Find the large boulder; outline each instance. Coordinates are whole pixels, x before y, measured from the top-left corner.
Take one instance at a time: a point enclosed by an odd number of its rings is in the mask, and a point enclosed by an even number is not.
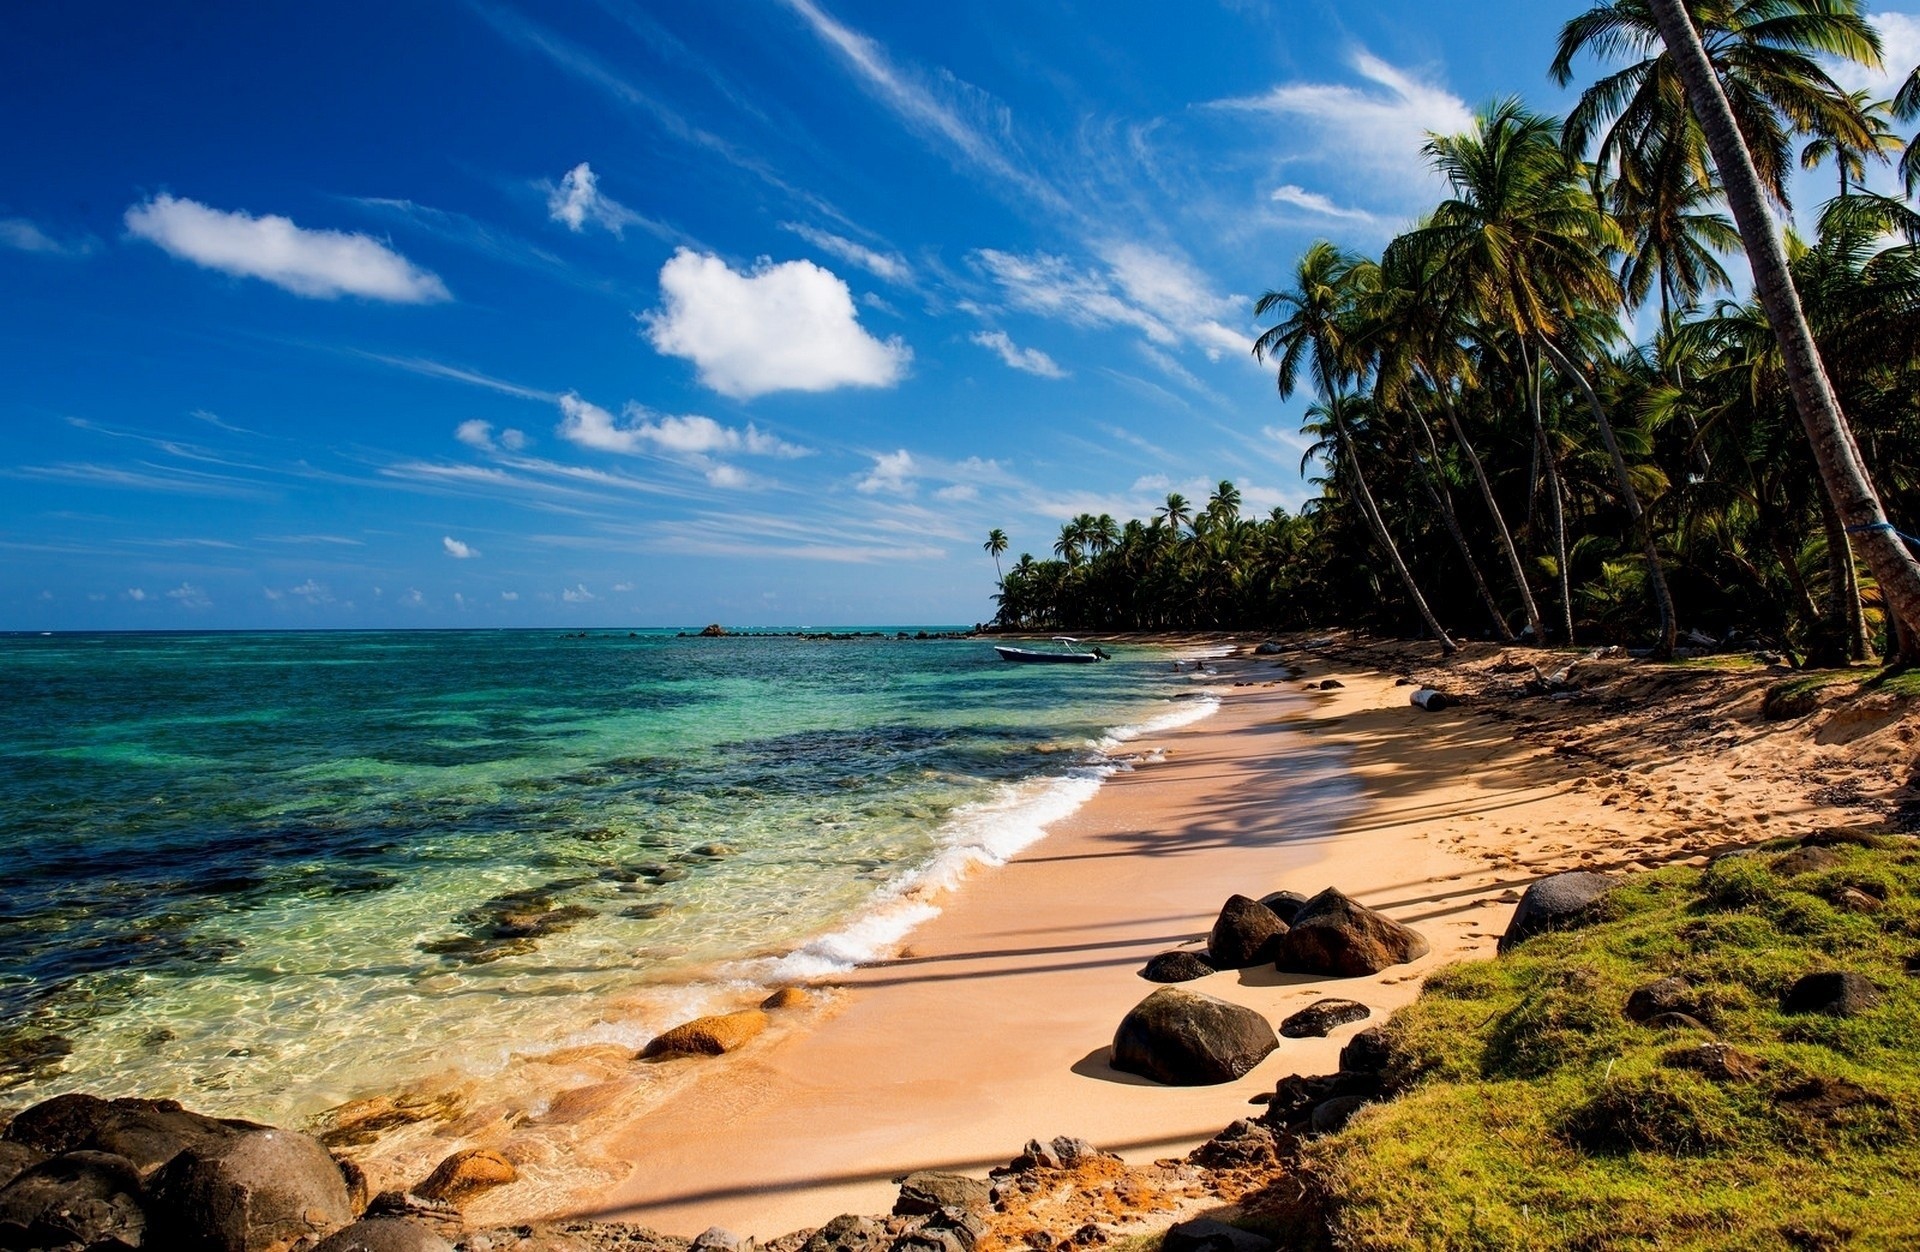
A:
[[[237,1132],[218,1143],[185,1149],[154,1175],[149,1187],[154,1224],[163,1246],[218,1252],[281,1252],[299,1240],[321,1238],[351,1223],[355,1217],[345,1178],[325,1148],[310,1136],[281,1129],[267,1128]]]
[[[48,1154],[27,1145],[0,1140],[0,1189],[4,1187],[21,1173],[45,1159]]]
[[[453,1252],[453,1245],[436,1233],[416,1223],[396,1218],[385,1217],[360,1220],[330,1235],[313,1248],[312,1252]]]
[[[1202,955],[1190,951],[1175,950],[1158,954],[1150,959],[1138,973],[1143,979],[1158,983],[1176,983],[1192,981],[1217,972],[1214,966]]]
[[[1210,933],[1208,947],[1208,958],[1216,969],[1238,969],[1269,963],[1273,958],[1274,945],[1288,930],[1287,924],[1262,903],[1237,893],[1230,897],[1223,906]]]
[[[1112,1043],[1112,1066],[1168,1084],[1183,1086],[1218,1084],[1242,1077],[1279,1045],[1270,1022],[1252,1009],[1178,987],[1162,987],[1135,1006],[1122,1021]]]
[[[1280,890],[1268,894],[1260,898],[1259,902],[1290,926],[1300,911],[1309,901],[1309,897],[1291,890]]]
[[[892,1210],[895,1215],[915,1216],[928,1215],[949,1208],[965,1211],[984,1210],[992,1203],[992,1182],[960,1174],[935,1171],[916,1171],[897,1179],[900,1190]]]
[[[473,1148],[457,1152],[442,1161],[427,1178],[413,1188],[413,1193],[425,1199],[460,1206],[470,1199],[488,1190],[515,1182],[519,1176],[513,1163],[497,1151],[487,1148]]]
[[[82,1150],[61,1155],[32,1166],[0,1190],[0,1248],[54,1248],[70,1246],[90,1248],[140,1248],[146,1241],[147,1218],[139,1200],[140,1178],[132,1161],[114,1154]]]
[[[108,1152],[131,1161],[144,1180],[186,1148],[208,1148],[241,1132],[264,1130],[258,1123],[214,1118],[188,1111],[176,1101],[126,1098],[107,1100],[79,1092],[50,1098],[19,1113],[6,1128],[4,1139],[53,1155],[76,1151]]]
[[[1278,942],[1274,962],[1281,970],[1318,975],[1354,977],[1376,974],[1389,966],[1414,961],[1430,952],[1429,942],[1419,933],[1375,911],[1365,908],[1331,887],[1312,898],[1295,917],[1292,927]]]
[[[644,1058],[690,1055],[720,1055],[734,1050],[766,1029],[769,1019],[765,1011],[755,1009],[726,1014],[702,1017],[673,1028],[650,1041],[639,1055]]]
[[[1523,895],[1498,945],[1498,951],[1504,952],[1525,939],[1537,934],[1578,925],[1585,920],[1589,910],[1616,885],[1616,880],[1607,875],[1588,871],[1573,871],[1549,876],[1532,883]]]

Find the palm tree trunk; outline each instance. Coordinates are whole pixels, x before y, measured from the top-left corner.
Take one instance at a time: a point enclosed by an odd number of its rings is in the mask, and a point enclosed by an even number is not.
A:
[[[1597,425],[1620,487],[1632,527],[1640,540],[1647,564],[1651,590],[1660,622],[1659,640],[1654,653],[1655,659],[1670,659],[1677,641],[1677,622],[1671,595],[1650,522],[1643,509],[1605,409],[1584,373],[1545,337],[1541,335],[1540,346],[1545,354],[1551,355],[1561,373],[1571,377],[1583,394]]]
[[[1826,633],[1831,636],[1830,659],[1833,663],[1868,660],[1872,654],[1861,604],[1861,591],[1853,553],[1845,527],[1832,503],[1823,495],[1820,501],[1823,527],[1826,534],[1826,557],[1829,573]]]
[[[1543,463],[1549,507],[1549,520],[1554,538],[1558,580],[1566,642],[1570,647],[1574,642],[1573,609],[1571,599],[1562,478],[1544,425],[1542,399],[1543,384],[1537,362],[1529,359],[1526,344],[1523,338],[1517,346],[1526,371],[1535,446],[1536,463]]]
[[[1449,399],[1443,399],[1448,409],[1448,426],[1451,434],[1472,468],[1484,501],[1495,523],[1499,538],[1521,597],[1528,624],[1536,642],[1544,641],[1544,628],[1524,567],[1509,527],[1497,502],[1484,467]]]
[[[1457,645],[1439,622],[1416,584],[1378,510],[1362,469],[1340,408],[1340,402],[1336,399],[1328,404],[1341,444],[1342,459],[1349,468],[1363,512],[1376,539],[1387,556],[1404,588],[1414,603],[1428,631],[1447,654],[1456,651]]]
[[[1823,484],[1851,537],[1856,537],[1881,590],[1888,613],[1900,623],[1903,642],[1920,636],[1920,565],[1889,523],[1820,357],[1791,278],[1783,246],[1762,187],[1719,80],[1682,0],[1649,0],[1661,34],[1684,83],[1689,104],[1701,124],[1750,260],[1755,288],[1779,343],[1791,392],[1814,453]],[[1895,660],[1913,660],[1902,650]]]
[[[1515,638],[1468,544],[1451,500],[1447,485],[1439,470],[1440,457],[1431,428],[1419,407],[1409,402],[1408,406],[1417,421],[1428,455],[1424,463],[1427,471],[1422,477],[1423,484],[1441,515],[1453,541],[1474,582],[1477,592],[1494,623],[1496,631],[1503,642],[1514,643]]]

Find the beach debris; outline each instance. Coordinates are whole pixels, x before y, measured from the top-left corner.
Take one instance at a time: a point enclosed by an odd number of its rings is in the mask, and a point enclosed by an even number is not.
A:
[[[1863,975],[1848,971],[1818,971],[1802,976],[1792,984],[1782,998],[1782,1010],[1789,1013],[1804,1014],[1816,1013],[1829,1016],[1848,1017],[1857,1016],[1878,1006],[1882,1000],[1879,988]]]
[[[29,1248],[141,1246],[146,1240],[147,1217],[139,1201],[141,1182],[133,1163],[121,1155],[83,1150],[65,1153],[32,1165],[0,1190],[0,1246]]]
[[[1279,890],[1260,897],[1259,902],[1270,910],[1289,926],[1308,901],[1309,897],[1301,893],[1288,890]]]
[[[1196,980],[1217,972],[1215,967],[1200,953],[1178,950],[1158,954],[1149,960],[1139,972],[1140,977],[1155,983],[1178,983]]]
[[[1246,896],[1235,894],[1225,902],[1209,935],[1208,959],[1216,969],[1238,969],[1269,963],[1274,959],[1275,944],[1288,930],[1287,924],[1263,904]]]
[[[518,1172],[513,1163],[500,1153],[490,1148],[472,1148],[456,1152],[440,1162],[427,1178],[413,1188],[412,1193],[424,1199],[459,1206],[483,1192],[518,1181]]]
[[[1269,1021],[1253,1009],[1179,987],[1163,987],[1150,994],[1125,1016],[1114,1036],[1111,1055],[1113,1067],[1175,1086],[1211,1085],[1241,1078],[1278,1046],[1278,1040]]]
[[[1444,692],[1422,686],[1410,693],[1409,703],[1428,712],[1439,712],[1449,707],[1456,701]]]
[[[313,1248],[312,1252],[453,1252],[453,1245],[432,1230],[416,1222],[394,1217],[376,1217],[363,1219],[333,1233]]]
[[[1605,874],[1589,871],[1571,871],[1545,877],[1531,884],[1523,895],[1498,943],[1498,951],[1505,952],[1528,937],[1549,931],[1577,926],[1589,918],[1591,909],[1616,885],[1616,880]]]
[[[725,1014],[704,1016],[672,1028],[651,1040],[639,1054],[642,1059],[689,1055],[715,1056],[733,1051],[765,1030],[770,1021],[764,1011],[754,1009]]]
[[[1414,961],[1430,952],[1430,943],[1416,931],[1354,901],[1330,887],[1304,905],[1275,949],[1275,965],[1283,971],[1345,977],[1373,975],[1392,965]]]
[[[1276,1245],[1272,1239],[1212,1219],[1200,1218],[1176,1224],[1168,1229],[1161,1244],[1162,1252],[1272,1252]]]
[[[1699,1012],[1692,995],[1692,986],[1685,977],[1674,976],[1664,978],[1635,989],[1627,999],[1623,1014],[1630,1020],[1639,1023],[1648,1023],[1658,1016],[1669,1013],[1695,1015]]]
[[[1283,1020],[1279,1028],[1280,1036],[1291,1038],[1325,1037],[1335,1028],[1371,1017],[1371,1010],[1365,1005],[1353,1000],[1337,998],[1324,998],[1313,1003]]]
[[[342,1172],[323,1146],[308,1135],[282,1129],[255,1127],[210,1144],[186,1148],[160,1169],[149,1183],[150,1217],[157,1247],[205,1247],[220,1252],[277,1252],[300,1240],[322,1238],[356,1219]]]
[[[760,1004],[762,1010],[787,1010],[805,1007],[812,1003],[813,997],[806,989],[793,986],[779,988],[766,997]]]
[[[916,1171],[893,1179],[901,1189],[892,1209],[893,1214],[902,1216],[930,1215],[949,1208],[965,1211],[979,1211],[991,1207],[993,1187],[990,1181],[960,1174],[936,1171]]]

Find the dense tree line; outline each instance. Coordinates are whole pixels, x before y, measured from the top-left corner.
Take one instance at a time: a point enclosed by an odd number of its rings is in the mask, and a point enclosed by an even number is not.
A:
[[[1001,570],[1007,537],[996,529],[986,543],[1000,573],[999,624],[1030,629],[1270,628],[1345,623],[1421,628],[1449,648],[1456,632],[1498,638],[1640,642],[1670,653],[1680,631],[1739,632],[1817,663],[1920,651],[1920,571],[1906,538],[1920,529],[1920,136],[1902,142],[1890,122],[1920,117],[1920,66],[1890,102],[1840,90],[1819,57],[1879,64],[1880,45],[1857,0],[1611,0],[1565,25],[1551,70],[1565,84],[1588,59],[1602,67],[1566,120],[1539,115],[1514,98],[1491,104],[1465,134],[1431,137],[1425,153],[1451,192],[1375,256],[1316,241],[1257,306],[1257,357],[1273,365],[1280,395],[1311,389],[1306,426],[1320,493],[1299,512],[1248,518],[1230,481],[1197,507],[1175,494],[1147,520],[1083,515],[1064,525],[1048,559],[1025,555]],[[1839,193],[1822,207],[1813,239],[1780,232],[1793,166],[1837,168]],[[1867,191],[1868,169],[1898,161],[1906,198]],[[1736,301],[1727,261],[1744,251],[1754,294]],[[1625,330],[1638,318],[1652,330],[1640,343]]]

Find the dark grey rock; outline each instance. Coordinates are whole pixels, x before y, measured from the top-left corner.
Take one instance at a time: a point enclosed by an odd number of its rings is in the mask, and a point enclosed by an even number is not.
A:
[[[266,1129],[257,1123],[213,1118],[189,1111],[173,1100],[123,1099],[106,1100],[79,1092],[50,1098],[19,1113],[7,1128],[3,1138],[52,1155],[81,1150],[112,1153],[130,1160],[144,1179],[186,1148],[208,1148],[239,1133]]]
[[[1191,981],[1217,972],[1214,966],[1201,954],[1179,950],[1159,954],[1149,960],[1139,973],[1146,980],[1159,983],[1175,983]]]
[[[1290,926],[1301,910],[1309,902],[1309,897],[1294,891],[1283,890],[1270,893],[1260,898],[1259,903],[1264,905],[1284,922]]]
[[[1276,946],[1275,963],[1282,970],[1319,975],[1354,977],[1375,974],[1390,966],[1415,960],[1430,952],[1430,944],[1421,934],[1375,911],[1365,908],[1331,887],[1309,900]]]
[[[1273,1252],[1276,1245],[1268,1238],[1210,1219],[1202,1218],[1176,1224],[1167,1230],[1161,1246],[1164,1252]]]
[[[1543,878],[1531,884],[1523,895],[1497,947],[1501,952],[1534,935],[1577,925],[1584,921],[1589,909],[1612,889],[1616,880],[1606,875],[1588,871],[1572,871]]]
[[[1375,1026],[1356,1033],[1343,1047],[1338,1057],[1341,1071],[1378,1075],[1385,1070],[1392,1055],[1385,1027]]]
[[[1630,994],[1624,1009],[1624,1015],[1633,1022],[1645,1023],[1662,1014],[1681,1014],[1696,1015],[1698,1011],[1694,1001],[1691,984],[1683,977],[1674,976],[1661,979],[1636,989]]]
[[[1206,995],[1176,987],[1162,987],[1135,1006],[1119,1025],[1112,1046],[1113,1067],[1172,1085],[1206,1085],[1231,1081],[1246,1074],[1279,1045],[1270,1023],[1254,1010]]]
[[[1239,969],[1273,961],[1274,945],[1288,930],[1288,925],[1264,905],[1246,896],[1235,894],[1223,906],[1209,936],[1208,951],[1209,961],[1218,969]]]
[[[151,1212],[156,1235],[165,1246],[233,1252],[260,1252],[304,1238],[319,1239],[347,1225],[355,1219],[344,1176],[323,1146],[310,1136],[281,1129],[242,1130],[217,1143],[184,1149],[155,1174],[150,1184]]]
[[[1359,1096],[1348,1095],[1334,1097],[1315,1106],[1311,1115],[1311,1128],[1315,1134],[1333,1133],[1343,1128],[1367,1101]]]
[[[992,1185],[989,1181],[959,1174],[934,1171],[916,1171],[897,1179],[901,1189],[892,1210],[895,1215],[930,1215],[947,1207],[969,1212],[987,1208],[991,1202]]]
[[[1284,1019],[1279,1028],[1279,1035],[1290,1038],[1324,1037],[1337,1027],[1371,1017],[1371,1010],[1365,1005],[1349,999],[1327,998],[1317,1001]]]
[[[1857,973],[1840,971],[1821,971],[1802,976],[1788,990],[1782,1000],[1783,1010],[1790,1013],[1814,1013],[1845,1017],[1856,1016],[1877,1007],[1881,1000],[1881,992],[1872,981]]]
[[[147,1219],[140,1202],[140,1177],[133,1162],[116,1154],[84,1150],[61,1154],[31,1166],[0,1190],[0,1246],[12,1248],[107,1247],[118,1245],[136,1249],[146,1243]]]
[[[1270,1126],[1242,1118],[1233,1122],[1224,1130],[1189,1154],[1188,1161],[1206,1168],[1217,1170],[1270,1166],[1279,1162],[1280,1138]]]
[[[383,1217],[363,1219],[333,1233],[313,1248],[312,1252],[453,1252],[453,1245],[432,1230],[415,1222],[397,1218]]]
[[[0,1141],[0,1188],[4,1187],[22,1172],[46,1159],[48,1154],[25,1144]]]

